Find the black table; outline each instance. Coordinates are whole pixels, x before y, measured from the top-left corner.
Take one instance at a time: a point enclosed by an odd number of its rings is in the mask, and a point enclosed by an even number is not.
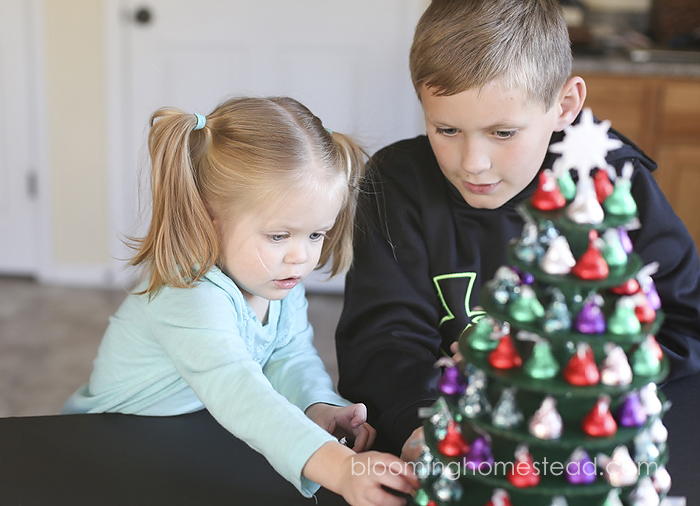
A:
[[[316,496],[318,501],[304,498],[271,468],[264,458],[227,432],[205,411],[182,416],[161,418],[112,414],[9,418],[0,419],[0,504],[11,506],[111,505],[148,506],[169,505],[274,505],[333,506],[346,504],[340,497],[322,489]],[[674,404],[663,420],[669,430],[670,461],[667,467],[673,479],[671,495],[686,497],[688,506],[700,506],[700,480],[697,475],[700,464],[700,406],[700,374],[663,386],[662,391]]]
[[[317,500],[304,498],[293,486],[276,473],[263,457],[222,428],[206,410],[191,414],[172,417],[145,417],[116,414],[73,415],[0,419],[0,504],[10,506],[36,506],[87,505],[102,506],[255,505],[348,506],[340,496],[323,489],[316,494]]]

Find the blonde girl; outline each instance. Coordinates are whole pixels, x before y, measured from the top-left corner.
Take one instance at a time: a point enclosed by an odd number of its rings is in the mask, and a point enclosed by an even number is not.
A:
[[[136,242],[136,253],[130,264],[144,268],[144,280],[125,300],[107,327],[88,383],[67,400],[64,413],[115,412],[168,417],[207,408],[222,426],[265,456],[274,468],[308,497],[321,485],[341,495],[351,504],[400,504],[404,501],[381,486],[409,493],[416,484],[414,476],[398,458],[375,452],[355,453],[370,448],[376,433],[366,422],[366,406],[350,403],[337,395],[313,344],[313,331],[307,319],[307,302],[301,281],[316,268],[328,265],[332,276],[350,266],[356,197],[364,160],[362,151],[346,136],[326,130],[319,119],[300,103],[290,98],[239,98],[226,101],[207,116],[166,108],[153,113],[148,141],[152,171],[153,212],[148,234]],[[341,436],[355,443],[352,449],[337,442]]]

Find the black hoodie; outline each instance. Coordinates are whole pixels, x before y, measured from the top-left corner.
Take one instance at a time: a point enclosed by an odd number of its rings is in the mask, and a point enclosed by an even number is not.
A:
[[[377,447],[397,453],[413,430],[419,426],[418,407],[431,405],[437,399],[436,382],[440,372],[434,365],[478,313],[480,286],[492,278],[499,266],[506,265],[507,246],[511,239],[520,236],[524,224],[515,207],[536,189],[538,178],[513,199],[495,210],[477,209],[468,205],[454,186],[443,176],[426,136],[420,136],[385,147],[372,158],[359,209],[354,264],[346,278],[345,301],[336,336],[340,377],[339,390],[346,399],[367,404],[370,423],[378,430]],[[692,374],[700,369],[700,263],[694,242],[657,185],[652,173],[657,165],[625,137],[611,129],[610,136],[622,139],[624,146],[608,154],[607,161],[620,172],[625,161],[633,161],[632,193],[638,206],[641,229],[629,232],[636,252],[645,264],[659,261],[659,271],[653,277],[666,317],[656,337],[671,360],[671,378]],[[556,155],[548,154],[541,167],[551,167]],[[549,144],[560,141],[563,134],[555,133]]]

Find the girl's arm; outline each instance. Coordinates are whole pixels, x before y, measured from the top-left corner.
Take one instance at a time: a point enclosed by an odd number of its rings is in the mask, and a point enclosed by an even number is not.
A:
[[[419,485],[410,465],[387,453],[369,452],[358,454],[339,443],[329,442],[320,447],[308,460],[302,471],[306,478],[342,496],[349,503],[355,506],[378,505],[405,505],[405,499],[389,492],[384,487],[406,494],[411,494]]]

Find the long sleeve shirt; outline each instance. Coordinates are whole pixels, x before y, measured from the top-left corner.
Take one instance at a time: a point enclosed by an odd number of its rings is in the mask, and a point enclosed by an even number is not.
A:
[[[339,391],[348,399],[368,405],[368,421],[378,429],[377,442],[385,449],[398,453],[409,434],[420,425],[417,408],[430,405],[437,399],[436,382],[441,371],[433,366],[476,316],[484,313],[478,309],[481,286],[492,278],[499,266],[507,265],[507,250],[510,240],[521,235],[524,223],[515,207],[537,189],[537,176],[521,193],[497,209],[473,209],[443,175],[426,136],[421,136],[387,146],[374,156],[359,208],[359,229],[355,241],[355,260],[346,280],[345,301],[336,336],[340,378]],[[661,267],[653,277],[666,317],[657,337],[671,361],[671,378],[691,374],[700,369],[700,261],[692,238],[665,198],[651,173],[657,166],[625,137],[613,131],[609,134],[623,140],[624,146],[608,154],[607,161],[619,170],[627,160],[633,162],[632,193],[637,203],[642,228],[629,232],[635,249],[645,264],[658,261]],[[541,168],[551,168],[555,155],[547,154]],[[562,134],[554,133],[551,143],[561,140]]]
[[[185,289],[165,287],[154,296],[130,294],[112,318],[100,346],[89,381],[69,399],[63,409],[63,413],[91,413],[114,412],[153,416],[177,415],[207,408],[222,426],[264,455],[275,469],[308,497],[319,487],[301,476],[302,468],[314,451],[335,438],[303,414],[309,405],[320,402],[343,406],[349,403],[334,392],[332,381],[313,345],[313,331],[307,319],[307,303],[303,286],[296,286],[284,300],[270,301],[267,321],[263,326],[233,281],[217,268],[213,268],[197,286]]]

